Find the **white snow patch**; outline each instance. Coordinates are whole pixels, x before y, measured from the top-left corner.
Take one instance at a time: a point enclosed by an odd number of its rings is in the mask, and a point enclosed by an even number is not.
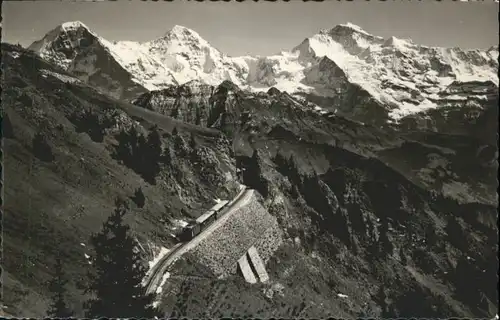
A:
[[[341,26],[347,27],[356,31],[363,34],[371,36],[370,34],[357,25],[356,25],[352,23],[348,22],[345,24],[341,24]]]
[[[341,298],[348,298],[348,295],[342,294],[343,293],[338,293],[337,296]]]
[[[88,254],[84,253],[84,255],[88,263],[91,265],[92,263],[90,258],[91,258]]]
[[[188,224],[188,222],[184,220],[178,219],[172,219],[171,221],[174,226],[172,229],[182,228],[186,227]]]
[[[54,72],[45,69],[41,69],[42,76],[46,77],[45,78],[49,75],[54,77],[66,83],[77,83],[81,82],[79,79],[69,76]]]
[[[163,288],[163,286],[166,282],[169,277],[170,277],[170,273],[169,272],[165,272],[165,274],[164,274],[160,283],[157,289],[156,288],[156,293],[158,294],[162,292]]]
[[[438,108],[437,104],[427,99],[426,99],[417,105],[405,102],[401,103],[401,108],[392,110],[389,114],[389,116],[396,120],[398,120],[403,117],[411,114],[421,112],[426,110]]]
[[[83,242],[79,244],[84,247],[86,246],[85,243],[84,244]]]
[[[85,24],[80,21],[69,21],[71,22],[66,22],[61,25],[61,28],[65,31],[67,31],[69,29],[76,29],[82,27],[86,29],[88,29],[88,28]]]
[[[149,266],[149,270],[148,272],[169,252],[170,252],[170,250],[164,247],[162,247],[161,246],[160,251],[152,260],[148,262]]]
[[[15,51],[11,53],[8,54],[11,56],[15,59],[19,58],[20,57],[20,53],[19,52],[15,52]]]
[[[441,190],[444,195],[454,198],[463,202],[474,202],[474,193],[470,186],[464,183],[456,181],[449,181],[443,184]]]

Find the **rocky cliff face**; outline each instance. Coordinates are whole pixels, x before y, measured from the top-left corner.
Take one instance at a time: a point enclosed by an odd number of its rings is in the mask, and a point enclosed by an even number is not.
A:
[[[207,127],[211,126],[213,123],[207,122],[211,116],[212,107],[211,98],[214,92],[214,87],[195,80],[194,80],[180,86],[171,85],[167,88],[157,91],[153,91],[145,93],[133,100],[133,103],[144,108],[181,120],[185,122]]]
[[[400,127],[404,130],[412,130],[423,131],[428,130],[436,132],[473,136],[482,141],[492,144],[496,144],[496,138],[494,132],[496,132],[498,124],[496,119],[498,112],[498,88],[491,82],[487,81],[485,82],[463,83],[455,82],[450,85],[443,96],[449,95],[440,102],[441,108],[427,110],[403,117],[400,122]]]

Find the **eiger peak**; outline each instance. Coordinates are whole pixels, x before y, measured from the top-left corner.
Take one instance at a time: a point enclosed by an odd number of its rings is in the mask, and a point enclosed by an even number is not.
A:
[[[84,28],[88,30],[90,30],[88,26],[83,23],[83,22],[77,20],[75,21],[70,21],[62,23],[60,26],[63,29],[69,29]]]

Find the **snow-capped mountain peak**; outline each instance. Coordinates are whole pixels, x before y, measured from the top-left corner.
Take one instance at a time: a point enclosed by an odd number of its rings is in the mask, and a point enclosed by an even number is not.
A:
[[[392,36],[386,40],[383,45],[384,46],[390,46],[402,48],[406,47],[411,46],[413,45],[412,41],[408,39],[401,39],[394,36]]]
[[[211,45],[196,32],[183,26],[175,25],[172,29],[166,32],[164,36],[158,39],[145,43],[145,46],[149,47],[150,52],[152,52],[158,55],[183,53],[189,55],[196,54],[197,51],[217,51],[216,49],[211,47]]]
[[[373,37],[373,35],[372,35],[363,29],[359,26],[349,22],[348,22],[344,24],[340,24],[336,26],[329,31],[333,34],[338,33],[353,33],[353,32],[367,36]]]
[[[175,26],[165,33],[164,37],[168,38],[172,38],[180,40],[188,40],[188,39],[192,40],[194,39],[200,41],[205,41],[197,32],[184,26],[176,25]]]
[[[94,42],[99,41],[99,37],[93,32],[86,25],[80,21],[72,21],[60,24],[49,32],[40,40],[33,43],[29,48],[30,49],[39,53],[44,58],[66,69],[68,69],[77,54],[83,49],[93,44]]]
[[[386,39],[373,35],[351,23],[341,24],[308,37],[292,50],[269,56],[229,57],[218,50],[196,32],[183,26],[176,25],[158,39],[142,43],[127,41],[110,42],[96,35],[83,23],[76,21],[66,23],[50,32],[41,40],[34,43],[30,48],[38,52],[44,57],[72,71],[77,70],[85,80],[98,73],[103,73],[103,67],[123,74],[117,82],[123,82],[125,73],[129,81],[149,90],[166,88],[172,84],[184,84],[194,79],[216,87],[227,79],[242,88],[255,91],[267,91],[272,87],[290,93],[306,93],[337,99],[342,92],[348,92],[352,86],[362,89],[373,101],[387,109],[390,117],[397,119],[410,113],[438,107],[450,99],[447,89],[452,83],[488,82],[498,86],[498,47],[493,47],[488,50],[465,50],[457,48],[437,48],[418,45],[409,40],[392,37]],[[115,61],[116,65],[110,68],[110,61]],[[455,95],[451,99],[464,99]]]
[[[69,30],[81,28],[84,28],[90,31],[90,30],[83,22],[79,21],[69,21],[71,22],[66,22],[61,24],[60,27],[64,30]]]

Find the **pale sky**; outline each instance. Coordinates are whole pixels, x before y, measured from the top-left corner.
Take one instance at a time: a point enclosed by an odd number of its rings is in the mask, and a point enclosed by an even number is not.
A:
[[[393,36],[412,39],[415,43],[432,46],[472,48],[487,48],[498,44],[498,14],[499,4],[492,0],[460,2],[424,0],[401,0],[384,2],[356,0],[352,2],[327,0],[321,3],[292,0],[288,2],[256,2],[249,0],[245,2],[203,2],[179,0],[172,2],[133,1],[101,2],[69,1],[15,1],[2,3],[2,42],[19,43],[26,47],[63,22],[79,20],[99,35],[109,40],[147,41],[160,37],[175,25],[181,25],[197,31],[202,37],[224,53],[234,56],[250,54],[255,55],[269,55],[293,48],[305,38],[317,33],[322,29],[329,29],[338,24],[350,22],[360,26],[368,32],[385,38]]]

